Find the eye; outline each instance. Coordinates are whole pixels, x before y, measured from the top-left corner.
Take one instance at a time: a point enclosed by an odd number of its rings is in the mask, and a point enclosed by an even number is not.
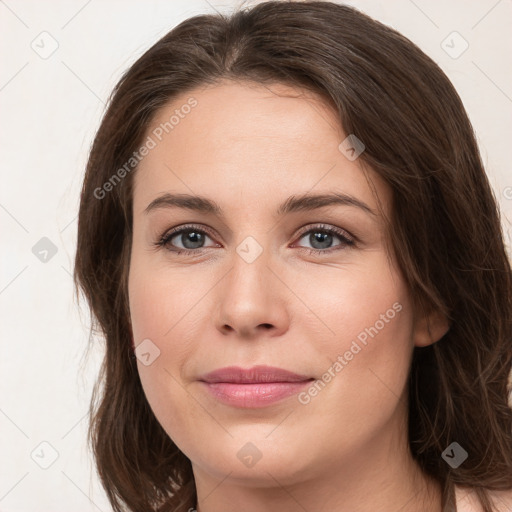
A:
[[[302,232],[299,240],[305,238],[312,246],[312,248],[303,248],[311,253],[318,254],[323,254],[342,249],[355,245],[355,239],[344,230],[333,226],[326,226],[321,224]],[[336,238],[341,242],[333,247],[332,243]]]
[[[214,236],[210,232],[203,228],[193,225],[185,225],[164,233],[154,245],[158,247],[164,247],[168,250],[178,254],[198,254],[203,249],[209,248],[203,244],[207,238],[212,239],[209,235]],[[355,241],[353,237],[344,230],[333,226],[328,226],[321,224],[301,232],[299,240],[307,237],[307,241],[314,247],[309,248],[305,246],[303,249],[310,253],[317,254],[323,254],[342,249],[355,245]],[[340,243],[332,245],[336,238]],[[215,244],[208,247],[219,247],[219,244]],[[181,246],[175,244],[181,244]]]
[[[178,254],[187,254],[198,253],[200,249],[203,249],[205,238],[209,238],[209,232],[202,228],[192,225],[187,225],[172,230],[164,234],[155,244],[159,247],[164,247]],[[182,247],[173,245],[177,243],[181,243]],[[173,243],[173,239],[177,240]]]

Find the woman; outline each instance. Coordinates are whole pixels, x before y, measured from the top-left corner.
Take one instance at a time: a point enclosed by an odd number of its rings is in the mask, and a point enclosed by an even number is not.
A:
[[[436,64],[405,37],[354,9],[328,2],[265,2],[229,17],[203,14],[184,21],[155,44],[126,72],[114,91],[91,150],[81,197],[75,277],[106,340],[106,355],[91,407],[90,439],[101,479],[114,509],[205,512],[234,510],[467,511],[508,511],[512,509],[512,409],[507,401],[512,360],[512,275],[501,232],[498,209],[484,170],[471,126],[457,92]]]

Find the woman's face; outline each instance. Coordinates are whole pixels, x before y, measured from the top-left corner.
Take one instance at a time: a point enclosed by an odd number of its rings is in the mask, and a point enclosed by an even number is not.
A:
[[[334,471],[351,471],[393,446],[399,451],[406,445],[406,385],[413,346],[435,342],[445,331],[430,324],[430,336],[425,321],[414,314],[410,296],[386,246],[387,237],[376,200],[357,157],[360,146],[352,150],[341,129],[333,112],[317,98],[279,84],[271,87],[275,94],[263,86],[225,82],[186,93],[161,110],[146,135],[149,148],[135,175],[133,203],[133,239],[129,279],[130,309],[139,375],[148,401],[161,426],[192,462],[195,474],[221,479],[226,476],[248,482],[288,483]],[[368,171],[384,211],[390,214],[391,191],[375,173]],[[187,227],[190,231],[169,235],[170,230]]]

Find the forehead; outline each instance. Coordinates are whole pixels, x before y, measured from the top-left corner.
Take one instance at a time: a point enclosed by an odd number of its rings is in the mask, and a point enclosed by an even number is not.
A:
[[[154,146],[139,164],[135,174],[134,207],[141,212],[155,196],[169,191],[212,196],[220,203],[231,203],[242,200],[252,207],[301,193],[341,192],[357,196],[368,204],[375,206],[376,202],[363,172],[360,160],[351,161],[339,147],[346,137],[336,112],[320,97],[306,91],[281,84],[267,86],[251,83],[237,83],[227,81],[194,89],[175,98],[157,112],[145,136],[153,139]],[[369,171],[381,201],[388,202],[389,192],[378,176]]]

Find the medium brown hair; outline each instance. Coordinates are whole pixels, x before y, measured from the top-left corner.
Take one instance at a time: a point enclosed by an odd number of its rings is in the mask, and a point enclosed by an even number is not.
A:
[[[512,274],[503,239],[498,207],[485,173],[471,125],[457,92],[440,68],[407,38],[351,7],[323,1],[287,2],[271,1],[235,11],[232,15],[199,15],[183,21],[146,51],[128,70],[115,87],[91,149],[81,195],[74,276],[77,290],[82,289],[92,311],[93,327],[105,336],[105,357],[92,395],[89,437],[101,481],[114,510],[149,511],[187,510],[197,504],[191,462],[176,446],[157,421],[146,400],[130,348],[131,333],[127,286],[132,234],[132,197],[134,169],[106,191],[105,185],[141,145],[152,120],[159,109],[181,93],[224,80],[250,81],[262,84],[283,83],[314,92],[332,105],[346,134],[355,134],[367,146],[359,159],[381,176],[393,190],[393,206],[389,223],[390,238],[399,267],[412,296],[426,308],[439,310],[449,318],[451,329],[438,343],[414,351],[409,382],[409,442],[412,454],[424,471],[442,485],[444,510],[452,510],[454,484],[474,488],[487,512],[493,511],[487,490],[512,489],[512,410],[507,402],[507,382],[512,366]],[[455,440],[470,454],[458,468],[451,468],[440,455]]]

